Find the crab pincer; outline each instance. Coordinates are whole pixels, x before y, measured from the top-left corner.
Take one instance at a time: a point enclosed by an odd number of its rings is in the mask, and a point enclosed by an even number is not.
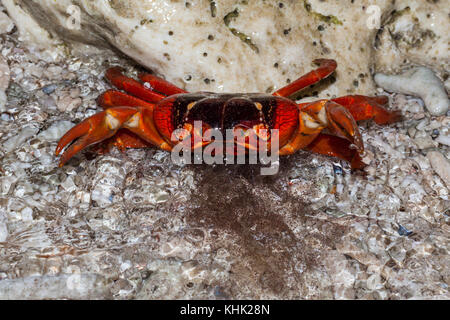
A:
[[[136,112],[135,108],[127,107],[116,107],[116,108],[103,111],[88,118],[68,131],[60,140],[54,154],[59,155],[64,148],[73,141],[76,140],[73,144],[70,145],[60,158],[59,166],[61,167],[72,157],[81,150],[89,146],[100,142],[113,136],[121,125],[132,117]]]

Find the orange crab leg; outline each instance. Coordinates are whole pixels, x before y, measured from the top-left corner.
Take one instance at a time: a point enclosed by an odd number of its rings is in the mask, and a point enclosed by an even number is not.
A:
[[[61,167],[71,158],[77,153],[88,146],[102,141],[112,136],[116,133],[117,129],[113,127],[117,126],[114,119],[121,118],[130,118],[135,111],[131,108],[116,108],[115,115],[111,116],[111,109],[101,112],[90,117],[74,127],[65,134],[60,140],[54,154],[59,155],[66,145],[67,145],[74,140],[77,139],[75,143],[68,147],[68,148],[61,157],[59,165]],[[109,119],[109,121],[105,123],[105,119]]]
[[[123,106],[135,107],[139,107],[139,106],[148,108],[153,110],[154,104],[116,90],[108,90],[102,94],[97,98],[97,102],[103,109],[107,109],[112,107]]]
[[[345,139],[351,142],[354,146],[359,152],[364,152],[364,146],[362,138],[357,124],[351,113],[344,107],[332,101],[327,101],[325,105],[326,109],[326,113],[328,124],[328,130],[334,135]],[[306,110],[310,109],[310,106],[308,106],[303,109]]]
[[[316,83],[332,74],[335,70],[337,66],[336,61],[331,59],[317,59],[312,62],[319,65],[319,67],[303,76],[293,82],[282,88],[274,92],[273,95],[277,96],[288,97],[300,90],[311,85]]]
[[[187,93],[188,92],[178,87],[163,79],[148,73],[142,73],[138,75],[141,80],[141,81],[149,83],[152,88],[157,91],[168,96],[170,95],[183,93]]]
[[[349,110],[353,118],[357,121],[373,119],[378,124],[383,125],[401,121],[402,116],[400,111],[390,111],[384,108],[383,106],[387,105],[389,101],[387,96],[381,96],[371,97],[359,95],[350,95],[332,99],[330,100],[343,106]],[[297,104],[301,108],[311,103],[311,102]]]
[[[123,151],[127,148],[144,148],[151,147],[152,144],[140,138],[135,134],[126,129],[119,129],[115,135],[103,143],[96,151],[99,153],[107,153],[112,146],[116,146],[119,150]],[[154,105],[138,98],[116,90],[109,90],[98,97],[97,102],[104,110],[117,106],[140,107],[144,107],[153,110]],[[152,130],[156,131],[153,125]]]
[[[113,85],[119,89],[124,90],[129,93],[137,97],[146,101],[155,103],[165,98],[166,96],[155,92],[145,86],[139,82],[131,78],[129,78],[123,75],[121,69],[117,67],[114,67],[107,70],[105,76]]]
[[[131,131],[142,139],[164,150],[171,151],[171,146],[164,141],[154,127],[153,120],[153,110],[145,107],[112,107],[88,118],[70,130],[61,138],[55,151],[55,155],[59,155],[66,145],[77,139],[72,145],[70,145],[61,157],[59,166],[63,166],[67,161],[77,153],[87,147],[105,140],[115,135],[118,130],[124,128]]]
[[[154,146],[153,144],[146,141],[141,138],[137,135],[127,129],[119,129],[114,136],[110,138],[103,141],[95,147],[94,146],[94,151],[99,154],[103,154],[108,153],[113,146],[117,147],[122,153],[128,148],[148,148]]]
[[[377,124],[388,124],[396,122],[402,120],[401,111],[389,111],[382,107],[388,103],[388,97],[384,96],[374,97],[368,97],[360,95],[351,95],[333,99],[331,100],[347,108],[351,113],[353,117],[356,121],[373,119]]]
[[[321,154],[336,157],[350,162],[352,169],[362,169],[365,165],[362,161],[358,151],[351,148],[351,142],[345,139],[338,137],[326,134],[321,133],[304,149],[311,151]]]

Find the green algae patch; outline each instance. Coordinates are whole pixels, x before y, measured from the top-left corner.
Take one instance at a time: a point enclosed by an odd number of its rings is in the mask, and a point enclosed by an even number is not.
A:
[[[235,28],[231,27],[230,26],[231,21],[235,20],[239,15],[239,12],[237,8],[236,9],[226,14],[223,19],[225,24],[231,32],[232,34],[236,36],[243,42],[251,48],[251,49],[257,53],[259,53],[259,48],[253,42],[250,37],[243,32],[240,31]]]
[[[324,15],[320,13],[313,11],[311,5],[308,1],[305,0],[304,3],[304,7],[307,12],[311,14],[317,19],[328,24],[342,25],[343,24],[336,16],[332,15]]]

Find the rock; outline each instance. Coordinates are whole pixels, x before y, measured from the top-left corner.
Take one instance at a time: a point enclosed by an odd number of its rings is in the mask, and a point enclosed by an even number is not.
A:
[[[8,33],[11,32],[14,27],[14,23],[5,13],[0,11],[0,34]]]
[[[148,68],[155,71],[177,85],[190,91],[204,90],[221,92],[252,91],[266,92],[278,88],[311,69],[311,60],[324,56],[337,59],[339,66],[336,82],[322,91],[324,95],[356,92],[364,94],[375,91],[370,70],[373,56],[377,56],[378,70],[392,72],[392,65],[397,66],[405,61],[405,56],[426,65],[434,66],[443,72],[448,69],[446,15],[445,5],[441,2],[423,4],[423,0],[401,0],[393,2],[382,0],[361,0],[356,3],[327,2],[315,0],[281,3],[268,2],[263,5],[253,2],[237,3],[233,0],[194,2],[170,1],[126,1],[94,2],[86,0],[43,1],[23,0],[19,2],[11,0],[2,0],[11,17],[17,22],[22,38],[42,43],[43,48],[62,43],[55,37],[50,38],[48,32],[65,40],[65,43],[81,42],[101,47],[112,45]],[[387,21],[377,38],[378,50],[374,50],[372,45],[381,20]],[[399,52],[395,51],[396,45],[400,40]],[[388,33],[392,28],[397,38]]]
[[[430,161],[431,165],[434,170],[444,182],[449,190],[450,188],[450,164],[449,160],[444,157],[439,151],[431,151],[427,153],[427,157]]]
[[[429,66],[439,75],[441,79],[445,79],[448,73],[450,61],[448,51],[449,34],[448,33],[448,1],[397,0],[395,4],[395,9],[390,17],[383,20],[382,28],[379,30],[375,44],[377,49],[374,53],[375,67],[376,73],[382,73],[393,74],[398,73],[407,66],[411,64],[418,65]],[[446,80],[446,89],[450,91],[450,81]]]
[[[398,75],[388,75],[380,73],[376,74],[374,79],[376,83],[387,91],[407,94],[421,97],[425,104],[429,112],[433,115],[437,116],[446,114],[449,108],[449,100],[445,89],[439,78],[429,68],[423,67],[417,67]]]
[[[70,176],[60,185],[68,192],[72,192],[77,189],[77,187],[73,181],[73,180]]]
[[[57,44],[57,41],[52,40],[48,32],[41,28],[37,22],[33,19],[13,0],[2,0],[2,4],[6,9],[9,16],[16,24],[17,28],[19,29],[20,35],[20,39],[28,43],[33,46],[38,43],[40,47],[44,49],[46,46],[48,50],[48,48]],[[49,54],[51,55],[56,56],[53,54]]]
[[[11,16],[19,23],[19,28],[24,37],[37,39],[36,21],[45,28],[41,33],[51,32],[55,39],[62,38],[67,43],[81,42],[101,47],[113,46],[146,67],[156,72],[177,85],[190,91],[241,92],[261,92],[272,91],[301,76],[313,68],[312,60],[322,57],[333,58],[338,62],[337,81],[321,90],[323,97],[345,93],[371,93],[375,90],[370,74],[370,59],[373,54],[372,41],[378,29],[367,26],[369,14],[360,10],[375,4],[382,13],[391,11],[392,5],[383,0],[361,0],[353,4],[336,2],[330,3],[317,0],[283,2],[269,1],[262,4],[253,1],[237,2],[233,0],[211,1],[158,1],[122,0],[102,2],[83,0],[43,1],[23,0],[19,1],[2,0]],[[48,46],[48,36],[43,36],[43,47]],[[80,64],[70,65],[70,70],[77,70]]]

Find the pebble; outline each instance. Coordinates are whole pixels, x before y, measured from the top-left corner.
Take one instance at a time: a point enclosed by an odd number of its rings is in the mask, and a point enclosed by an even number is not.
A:
[[[367,279],[366,284],[368,289],[370,290],[374,290],[379,289],[379,288],[381,285],[381,276],[378,274],[373,274]]]
[[[449,100],[444,86],[439,78],[435,75],[433,71],[425,67],[416,67],[405,72],[399,75],[388,75],[380,73],[375,75],[374,79],[377,84],[388,91],[401,93],[418,96],[424,101],[426,107],[431,114],[437,116],[446,114],[449,109]]]
[[[418,126],[417,124],[416,129],[420,131],[424,130],[426,126],[427,126],[429,122],[427,118],[424,119],[418,123]]]
[[[61,185],[66,191],[70,193],[71,192],[75,191],[77,187],[75,183],[74,182],[71,177],[67,177],[67,178]]]
[[[408,131],[409,136],[412,138],[414,138],[415,134],[416,134],[417,130],[414,126],[410,126],[412,127],[409,127],[407,131]]]
[[[434,140],[437,142],[444,145],[450,146],[450,135],[440,135]]]
[[[450,188],[450,162],[439,151],[431,151],[427,153],[427,158],[429,159],[431,166],[434,170],[444,182],[446,184],[447,188]]]
[[[74,125],[72,122],[68,121],[58,121],[54,123],[47,129],[39,133],[37,137],[41,140],[50,141],[55,141],[60,139],[67,131],[71,129]]]
[[[62,112],[69,112],[73,110],[78,108],[82,103],[82,102],[81,98],[73,98],[69,95],[63,97],[58,100],[57,105],[58,109]]]
[[[6,110],[7,97],[5,91],[4,91],[0,89],[0,112],[5,112]]]
[[[424,149],[431,148],[436,146],[436,142],[429,136],[424,136],[426,137],[416,137],[414,140],[419,149]]]
[[[60,80],[61,76],[61,75],[63,71],[62,67],[58,66],[49,66],[44,72],[45,75],[51,80]]]
[[[74,124],[70,122],[98,112],[94,100],[107,86],[102,76],[94,76],[95,72],[104,72],[105,66],[93,62],[70,74],[76,76],[74,81],[64,81],[71,60],[59,63],[63,68],[53,66],[50,80],[47,76],[50,61],[43,63],[25,50],[4,54],[11,67],[19,65],[10,83],[30,81],[29,88],[36,83],[36,102],[23,103],[9,90],[8,112],[0,115],[11,122],[0,121],[1,150],[5,141],[31,124],[43,129],[1,158],[4,174],[0,174],[0,191],[6,203],[0,206],[0,238],[14,244],[2,247],[0,280],[0,298],[56,299],[97,298],[110,291],[115,297],[174,298],[194,296],[208,297],[212,291],[205,291],[201,283],[227,283],[229,269],[245,270],[234,274],[237,286],[261,276],[260,272],[248,274],[246,267],[258,270],[258,265],[232,252],[241,245],[239,233],[232,224],[215,224],[213,220],[190,220],[205,227],[200,235],[184,222],[184,212],[194,205],[201,211],[223,205],[231,199],[249,195],[249,199],[239,204],[237,220],[258,202],[275,218],[286,219],[293,234],[292,251],[272,256],[293,263],[288,269],[280,268],[271,274],[280,279],[274,282],[263,274],[263,283],[278,285],[290,280],[292,266],[305,283],[291,285],[318,289],[308,290],[309,297],[317,293],[323,298],[403,298],[418,297],[417,292],[427,298],[436,298],[441,291],[437,269],[448,284],[445,269],[445,233],[450,229],[439,220],[447,205],[448,193],[443,181],[433,170],[425,152],[415,146],[414,138],[428,139],[449,135],[450,117],[430,118],[421,99],[397,95],[403,99],[393,107],[406,111],[405,103],[411,105],[403,121],[391,126],[363,126],[362,131],[367,149],[364,158],[368,174],[350,173],[346,163],[306,152],[296,155],[284,168],[295,173],[291,189],[297,200],[293,203],[286,194],[275,194],[286,186],[285,174],[274,180],[275,189],[250,177],[236,176],[234,167],[211,171],[208,167],[197,170],[171,165],[168,152],[151,150],[129,150],[122,156],[114,147],[111,153],[88,161],[88,153],[59,169],[53,152],[58,138]],[[270,238],[275,248],[284,247],[286,237],[278,237],[268,230],[264,221],[255,224],[247,219],[253,236],[259,244]],[[56,102],[65,97],[76,99],[82,97],[88,109],[83,106],[69,113],[59,111]],[[319,252],[325,244],[325,254],[316,261],[322,264],[325,257],[328,272],[307,267],[303,257]],[[434,250],[427,266],[413,266],[423,257],[410,247],[423,241],[429,242],[428,252]],[[315,214],[319,207],[333,207],[337,215],[348,213],[349,217],[342,219]],[[304,203],[304,209],[314,214],[297,223],[297,203]],[[30,69],[35,76],[43,68],[43,80],[30,76],[27,62],[39,63],[39,68]],[[198,189],[201,201],[192,203],[192,193],[201,182],[208,188]],[[263,291],[251,285],[248,290],[277,298],[270,288]],[[216,258],[209,254],[212,240],[221,245]],[[235,297],[228,285],[213,294]],[[63,253],[62,257],[36,259],[36,254]],[[105,274],[107,281],[92,279],[83,272]],[[412,230],[419,235],[433,233],[433,237],[405,238]],[[329,250],[324,240],[338,238],[336,248]],[[214,189],[227,195],[227,201],[215,200]],[[426,219],[434,214],[438,223],[427,224]],[[444,157],[449,157],[448,148],[440,143]],[[111,285],[111,273],[120,285]],[[232,188],[217,185],[217,181],[230,184]],[[2,221],[2,209],[9,220]],[[337,193],[328,193],[334,184]],[[204,258],[214,262],[204,266]],[[399,221],[409,230],[400,229]],[[359,227],[350,227],[356,220]],[[144,281],[141,289],[140,272]],[[92,232],[99,236],[92,240]],[[302,239],[303,234],[314,235]],[[47,236],[60,240],[56,243]],[[133,292],[130,283],[137,286]],[[336,253],[329,258],[327,252]]]
[[[42,88],[42,91],[47,94],[50,94],[54,92],[55,91],[57,86],[55,84],[52,84],[48,85]]]
[[[5,91],[8,88],[10,79],[10,72],[8,64],[6,60],[1,56],[0,57],[0,112],[5,112],[6,110],[7,97]],[[1,18],[0,16],[0,20],[1,22]],[[2,13],[1,11],[0,14]]]
[[[33,219],[33,209],[29,207],[25,207],[21,212],[22,220],[25,221],[32,221]]]
[[[10,70],[7,62],[1,55],[0,58],[0,91],[3,91],[7,89],[9,85],[10,79]]]
[[[412,234],[413,232],[406,229],[404,226],[400,225],[399,226],[398,231],[399,235],[404,236],[408,236]]]
[[[13,136],[3,143],[3,146],[6,151],[7,152],[11,152],[22,144],[29,138],[35,135],[36,135],[39,130],[40,129],[31,126],[27,126],[21,130],[21,132],[16,135]]]
[[[6,214],[2,211],[0,211],[0,242],[5,242],[8,236],[8,230],[6,222]]]
[[[70,94],[69,94],[71,98],[75,99],[79,97],[81,93],[81,92],[80,88],[73,88],[70,90]]]

